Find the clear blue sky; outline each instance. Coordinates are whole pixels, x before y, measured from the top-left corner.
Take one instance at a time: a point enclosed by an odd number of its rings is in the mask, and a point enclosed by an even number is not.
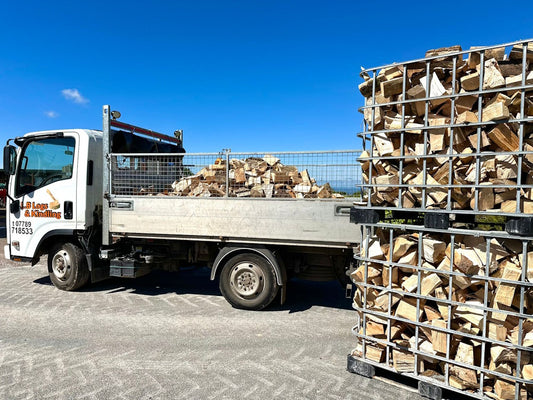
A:
[[[359,66],[369,67],[423,57],[427,49],[459,44],[464,47],[498,44],[533,37],[533,1],[440,2],[272,0],[245,0],[235,1],[193,0],[187,1],[90,1],[46,1],[2,1],[0,26],[0,141],[35,130],[77,128],[101,128],[101,106],[106,103],[122,112],[121,120],[168,134],[179,128],[185,130],[185,148],[191,152],[211,152],[230,147],[235,151],[265,151],[351,149],[361,147],[355,133],[361,130],[361,117],[357,110],[364,100],[357,90]]]

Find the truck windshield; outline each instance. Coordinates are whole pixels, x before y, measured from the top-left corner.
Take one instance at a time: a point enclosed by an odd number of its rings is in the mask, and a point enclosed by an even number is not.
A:
[[[71,137],[60,137],[34,140],[26,144],[23,148],[19,163],[19,170],[16,183],[16,196],[18,196],[29,193],[39,188],[60,180],[70,179],[72,175],[75,143],[75,139]]]

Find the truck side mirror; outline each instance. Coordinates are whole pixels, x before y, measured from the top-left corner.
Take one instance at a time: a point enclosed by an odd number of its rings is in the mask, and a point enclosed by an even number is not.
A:
[[[16,152],[15,147],[10,145],[6,145],[4,148],[3,162],[5,174],[9,176],[14,174],[16,169]]]

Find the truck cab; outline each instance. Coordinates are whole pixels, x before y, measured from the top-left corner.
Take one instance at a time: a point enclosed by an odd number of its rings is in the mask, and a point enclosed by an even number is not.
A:
[[[6,148],[4,161],[9,167],[8,197],[6,211],[7,244],[4,249],[4,254],[7,259],[36,262],[41,254],[42,249],[66,238],[70,239],[85,235],[98,225],[98,216],[102,203],[102,179],[94,179],[102,174],[102,133],[94,130],[72,129],[73,130],[33,132],[15,139],[16,149],[11,145]]]

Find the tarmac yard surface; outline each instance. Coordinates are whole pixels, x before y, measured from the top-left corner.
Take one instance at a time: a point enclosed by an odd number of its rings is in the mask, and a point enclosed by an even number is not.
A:
[[[35,266],[7,261],[0,258],[0,399],[294,399],[421,399],[417,394],[382,381],[360,377],[346,371],[346,357],[356,343],[350,329],[355,321],[355,315],[338,282],[318,283],[299,281],[289,282],[287,305],[275,305],[266,311],[254,312],[233,309],[219,293],[217,282],[210,282],[208,269],[187,270],[176,273],[154,273],[135,280],[113,279],[98,283],[78,292],[66,292],[56,289],[50,282],[44,260]]]

